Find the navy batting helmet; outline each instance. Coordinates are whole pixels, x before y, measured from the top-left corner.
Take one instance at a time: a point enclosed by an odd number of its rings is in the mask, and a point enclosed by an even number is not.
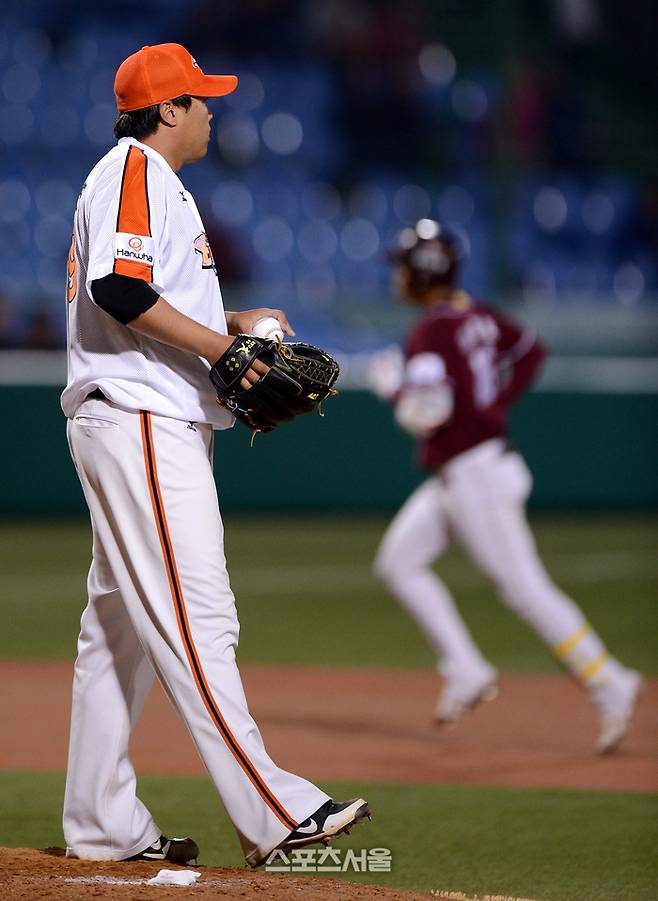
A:
[[[388,250],[388,258],[390,262],[407,268],[409,275],[408,288],[414,295],[421,297],[430,289],[436,286],[453,285],[457,278],[464,254],[463,244],[452,231],[435,220],[425,218],[418,221],[415,226],[403,229],[397,237],[396,244]]]

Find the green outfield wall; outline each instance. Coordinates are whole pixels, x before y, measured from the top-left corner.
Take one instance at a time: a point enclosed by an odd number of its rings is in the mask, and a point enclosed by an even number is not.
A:
[[[319,510],[352,512],[394,509],[423,476],[413,465],[412,443],[394,427],[389,409],[364,391],[344,391],[338,398],[327,403],[325,418],[305,417],[269,435],[259,435],[251,448],[248,433],[242,426],[215,435],[216,476],[223,508],[230,512],[268,510]],[[654,394],[585,394],[541,392],[528,395],[513,413],[513,442],[525,455],[536,477],[532,505],[544,509],[649,508],[658,502],[658,400]],[[46,514],[79,513],[85,510],[81,492],[68,452],[57,386],[6,386],[0,387],[0,413],[2,422],[0,510],[6,514]]]

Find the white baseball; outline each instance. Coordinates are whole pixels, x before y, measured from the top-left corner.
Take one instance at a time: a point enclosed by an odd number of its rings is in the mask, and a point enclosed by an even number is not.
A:
[[[276,318],[269,316],[258,318],[251,328],[251,333],[255,336],[268,340],[275,340],[281,342],[283,339],[283,332],[279,322]]]

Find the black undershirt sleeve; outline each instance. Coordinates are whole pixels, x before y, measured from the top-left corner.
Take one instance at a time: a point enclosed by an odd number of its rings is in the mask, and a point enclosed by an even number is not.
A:
[[[157,302],[159,295],[147,282],[141,279],[112,273],[100,279],[92,280],[91,289],[94,302],[102,309],[118,321],[126,325],[148,310]]]

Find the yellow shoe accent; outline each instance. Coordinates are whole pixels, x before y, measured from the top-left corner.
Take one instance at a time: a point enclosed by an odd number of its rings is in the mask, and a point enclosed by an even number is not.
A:
[[[586,622],[582,627],[577,630],[573,635],[561,643],[553,647],[554,653],[559,657],[565,657],[591,630],[591,626]]]
[[[605,652],[586,666],[577,674],[577,678],[586,683],[600,670],[609,658],[608,652]]]

